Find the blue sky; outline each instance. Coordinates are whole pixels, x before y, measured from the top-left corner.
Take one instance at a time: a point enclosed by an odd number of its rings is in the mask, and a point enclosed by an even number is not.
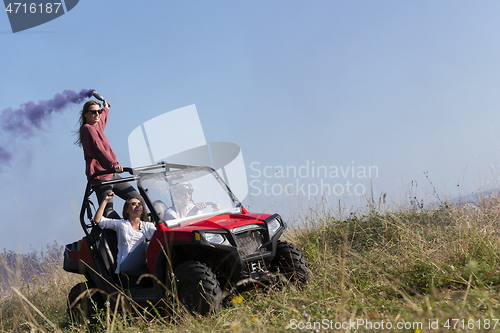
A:
[[[112,103],[112,112],[106,133],[122,165],[128,165],[127,137],[133,129],[155,116],[187,105],[196,104],[207,142],[233,142],[241,147],[254,194],[266,181],[277,189],[287,183],[320,184],[320,178],[284,178],[258,176],[263,169],[278,171],[278,167],[323,166],[329,169],[377,166],[378,174],[373,178],[345,177],[322,179],[329,185],[362,184],[368,193],[371,185],[376,196],[385,191],[390,204],[403,205],[411,194],[433,202],[432,187],[425,177],[425,171],[440,194],[451,197],[497,187],[500,132],[500,64],[499,3],[494,1],[316,1],[168,1],[110,2],[87,0],[79,3],[72,11],[46,24],[15,34],[11,32],[7,16],[0,14],[1,64],[0,110],[19,107],[22,103],[49,99],[66,89],[95,89]],[[0,248],[22,251],[41,248],[55,239],[64,245],[81,237],[82,232],[76,218],[85,185],[84,164],[82,150],[73,144],[80,104],[60,114],[54,114],[33,139],[16,141],[14,161],[0,169],[1,192],[0,197],[6,215],[0,225]],[[290,210],[290,205],[304,207],[318,200],[313,197],[261,195],[248,197],[245,202],[251,209],[281,212]],[[327,201],[333,205],[340,199],[350,210],[365,206],[367,193],[363,196],[333,196]]]

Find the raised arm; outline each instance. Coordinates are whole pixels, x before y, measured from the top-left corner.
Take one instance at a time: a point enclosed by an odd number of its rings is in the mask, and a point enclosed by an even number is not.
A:
[[[99,223],[100,223],[102,217],[106,206],[109,201],[114,197],[114,193],[111,191],[109,191],[104,199],[101,203],[94,217],[94,222],[98,224]]]

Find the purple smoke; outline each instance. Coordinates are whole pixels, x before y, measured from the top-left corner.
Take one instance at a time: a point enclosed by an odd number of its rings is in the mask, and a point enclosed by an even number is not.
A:
[[[6,160],[8,161],[12,158],[11,154],[1,147],[0,148],[0,160],[2,161]]]
[[[9,142],[13,142],[16,137],[30,138],[34,136],[37,130],[42,128],[43,122],[48,120],[51,113],[55,112],[59,113],[72,104],[80,103],[92,96],[93,89],[83,89],[78,93],[71,90],[65,90],[61,93],[56,94],[53,99],[39,101],[38,103],[30,102],[21,105],[21,107],[15,110],[8,108],[3,110],[0,114],[0,125],[1,131],[7,138],[7,145],[0,146],[0,161],[9,163],[12,158],[12,154],[5,149]]]

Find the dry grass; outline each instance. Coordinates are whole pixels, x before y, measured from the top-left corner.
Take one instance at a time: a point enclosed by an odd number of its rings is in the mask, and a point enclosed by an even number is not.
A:
[[[478,205],[455,206],[444,204],[434,209],[400,209],[394,212],[380,213],[373,209],[366,215],[353,214],[347,219],[337,220],[327,209],[306,218],[309,222],[298,229],[291,230],[284,236],[302,250],[308,259],[312,273],[310,285],[304,290],[288,287],[281,290],[256,290],[234,297],[220,314],[201,318],[189,316],[181,309],[169,318],[126,316],[112,320],[104,309],[98,321],[97,330],[111,332],[212,332],[216,331],[237,332],[279,332],[300,329],[307,331],[366,331],[370,324],[384,332],[436,332],[434,325],[439,325],[439,331],[470,332],[484,332],[486,326],[500,332],[500,324],[494,319],[500,319],[500,278],[497,267],[500,263],[500,203],[495,199],[485,199]],[[10,270],[10,282],[22,296],[4,287],[0,304],[0,332],[45,331],[59,331],[70,332],[87,331],[84,327],[64,326],[67,321],[65,297],[71,286],[79,281],[80,277],[61,270],[60,259],[51,263],[48,259],[37,276],[21,278],[21,273]],[[335,329],[344,323],[344,329]],[[450,328],[442,326],[448,321]],[[397,328],[398,324],[407,330]]]

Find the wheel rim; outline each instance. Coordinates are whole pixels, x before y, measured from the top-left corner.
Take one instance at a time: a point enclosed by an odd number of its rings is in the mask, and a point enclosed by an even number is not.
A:
[[[193,311],[197,311],[199,306],[200,296],[198,291],[195,285],[189,281],[184,281],[180,283],[178,295],[179,299],[189,310]]]

